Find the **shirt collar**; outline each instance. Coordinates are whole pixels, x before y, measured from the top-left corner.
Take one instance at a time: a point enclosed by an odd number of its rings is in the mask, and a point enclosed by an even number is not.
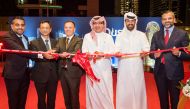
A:
[[[74,36],[74,34],[71,36],[67,37],[66,35],[66,38],[69,38],[70,41]]]
[[[172,27],[171,27],[168,29],[164,28],[164,31],[169,30],[169,34],[170,33],[173,31],[174,27],[173,25]]]
[[[20,38],[21,37],[23,37],[23,33],[22,35],[15,34]]]
[[[46,41],[44,40],[49,40],[50,43],[50,38],[48,36],[48,39],[45,39],[42,35],[41,37],[44,42]]]

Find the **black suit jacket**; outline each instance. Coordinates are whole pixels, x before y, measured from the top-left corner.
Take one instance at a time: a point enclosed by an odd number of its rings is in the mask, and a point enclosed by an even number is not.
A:
[[[32,57],[32,55],[24,54],[7,53],[5,53],[6,57],[5,59],[5,63],[3,71],[3,75],[5,78],[12,79],[19,79],[23,77],[23,76],[26,72],[28,64],[28,58],[31,57]],[[20,38],[12,31],[9,32],[5,35],[1,37],[1,41],[3,42],[3,48],[7,49],[18,50],[27,50],[24,47],[24,46]],[[28,40],[26,36],[24,36],[27,40]],[[34,56],[35,58],[35,55]]]
[[[48,81],[49,80],[54,80],[54,81],[58,80],[57,65],[57,64],[56,60],[41,59],[37,58],[33,60],[35,61],[35,63],[33,68],[31,70],[31,79],[35,81],[36,82],[44,83]],[[47,51],[46,47],[42,39],[43,38],[39,38],[30,42],[30,50],[39,51]],[[50,38],[51,48],[54,48],[56,45],[57,41],[54,39]]]
[[[182,51],[180,57],[185,61],[190,61],[190,54],[183,52]]]
[[[62,75],[65,71],[66,70],[69,72],[64,74],[71,77],[81,77],[82,73],[82,71],[80,67],[77,63],[73,63],[71,59],[73,58],[71,56],[70,58],[64,59],[60,59],[59,62],[59,74]],[[79,50],[81,50],[82,44],[82,39],[78,37],[73,36],[73,37],[70,42],[67,49],[66,48],[66,40],[65,36],[64,38],[61,38],[59,39],[55,49],[57,51],[55,52],[63,53],[61,52],[75,53]],[[66,69],[64,68],[66,63],[67,67]]]
[[[176,28],[175,26],[172,33],[166,46],[164,43],[164,30],[159,31],[154,34],[152,39],[151,46],[151,51],[153,51],[159,49],[163,50],[164,49],[169,49],[175,47],[183,47],[188,46],[189,42],[189,40],[187,32],[184,31]],[[160,67],[162,55],[163,56],[165,57],[165,62],[166,76],[171,80],[179,80],[183,79],[184,75],[184,71],[183,66],[182,57],[178,57],[172,54],[172,52],[164,52],[166,53],[162,53],[160,58],[155,58],[154,55],[155,54],[150,54],[151,59],[152,58],[155,59],[155,60],[154,73],[157,74]],[[180,51],[183,52],[185,51]]]

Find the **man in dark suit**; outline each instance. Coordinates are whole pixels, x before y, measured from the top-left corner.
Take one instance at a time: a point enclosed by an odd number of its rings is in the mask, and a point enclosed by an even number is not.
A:
[[[63,54],[61,55],[62,59],[59,62],[59,72],[61,83],[62,88],[64,97],[65,103],[67,109],[80,109],[79,96],[80,81],[82,74],[82,72],[80,68],[77,64],[73,63],[70,56],[68,55],[71,53],[75,53],[79,50],[81,49],[82,43],[82,39],[79,38],[74,35],[75,29],[75,23],[72,21],[66,21],[64,24],[64,29],[66,36],[65,38],[60,38],[56,46],[56,51]]]
[[[34,66],[31,71],[31,79],[34,81],[38,97],[38,109],[54,109],[55,107],[55,102],[58,79],[57,66],[56,60],[47,59],[43,58],[41,59],[36,57]],[[40,26],[39,30],[41,34],[41,36],[37,39],[30,42],[30,49],[36,51],[47,51],[55,47],[56,45],[56,40],[52,38],[51,38],[50,34],[52,30],[52,27],[49,21],[45,20],[40,22]],[[47,104],[46,101],[46,94],[47,96]]]
[[[5,54],[6,56],[5,63],[3,73],[5,83],[7,91],[8,99],[9,109],[25,109],[26,99],[30,81],[28,69],[28,59],[29,55],[19,54],[7,53]],[[25,20],[21,17],[14,17],[12,21],[10,26],[11,28],[9,32],[5,35],[1,37],[1,41],[3,42],[4,46],[6,49],[21,50],[27,50],[28,48],[28,40],[26,36],[24,35],[23,35],[25,28]]]
[[[66,36],[67,37],[61,38],[59,39],[55,48],[55,52],[61,53],[60,55],[61,59],[59,61],[59,75],[63,92],[66,108],[67,109],[80,109],[79,96],[80,80],[82,75],[82,71],[80,67],[75,63],[72,62],[70,54],[75,53],[79,50],[81,49],[82,43],[82,39],[74,35],[75,29],[75,23],[72,21],[66,21],[64,24],[64,29]]]
[[[179,55],[185,51],[180,50],[180,52],[176,52],[174,51],[176,50],[162,53],[149,54],[152,59],[155,59],[154,74],[155,79],[158,91],[160,102],[161,109],[170,109],[170,103],[171,105],[171,109],[177,109],[177,103],[178,105],[180,90],[175,86],[179,86],[179,81],[183,79],[184,77],[184,72],[182,58],[183,55]],[[178,29],[174,26],[175,20],[175,16],[173,12],[171,11],[167,11],[162,14],[162,23],[164,27],[163,30],[161,30],[157,32],[153,35],[153,38],[151,44],[151,51],[157,50],[161,50],[173,48],[183,47],[188,46],[189,42],[188,34],[185,31]],[[171,103],[168,102],[170,101]]]

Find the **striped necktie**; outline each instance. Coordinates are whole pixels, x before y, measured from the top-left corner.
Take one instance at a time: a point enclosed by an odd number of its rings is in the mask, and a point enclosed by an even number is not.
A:
[[[51,49],[50,48],[49,43],[48,44],[49,40],[45,40],[45,45],[47,50]]]
[[[66,43],[66,50],[68,48],[69,42],[69,38],[66,38],[65,45]]]

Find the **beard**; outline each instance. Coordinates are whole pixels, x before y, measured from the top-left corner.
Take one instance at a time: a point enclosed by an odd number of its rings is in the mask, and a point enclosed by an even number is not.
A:
[[[135,25],[129,24],[131,25],[127,25],[127,29],[130,31],[132,31],[135,27]]]
[[[25,32],[24,31],[23,29],[16,29],[18,30],[13,30],[16,34],[21,35]]]
[[[166,22],[164,25],[165,28],[169,28],[173,26],[174,24],[170,22]]]

